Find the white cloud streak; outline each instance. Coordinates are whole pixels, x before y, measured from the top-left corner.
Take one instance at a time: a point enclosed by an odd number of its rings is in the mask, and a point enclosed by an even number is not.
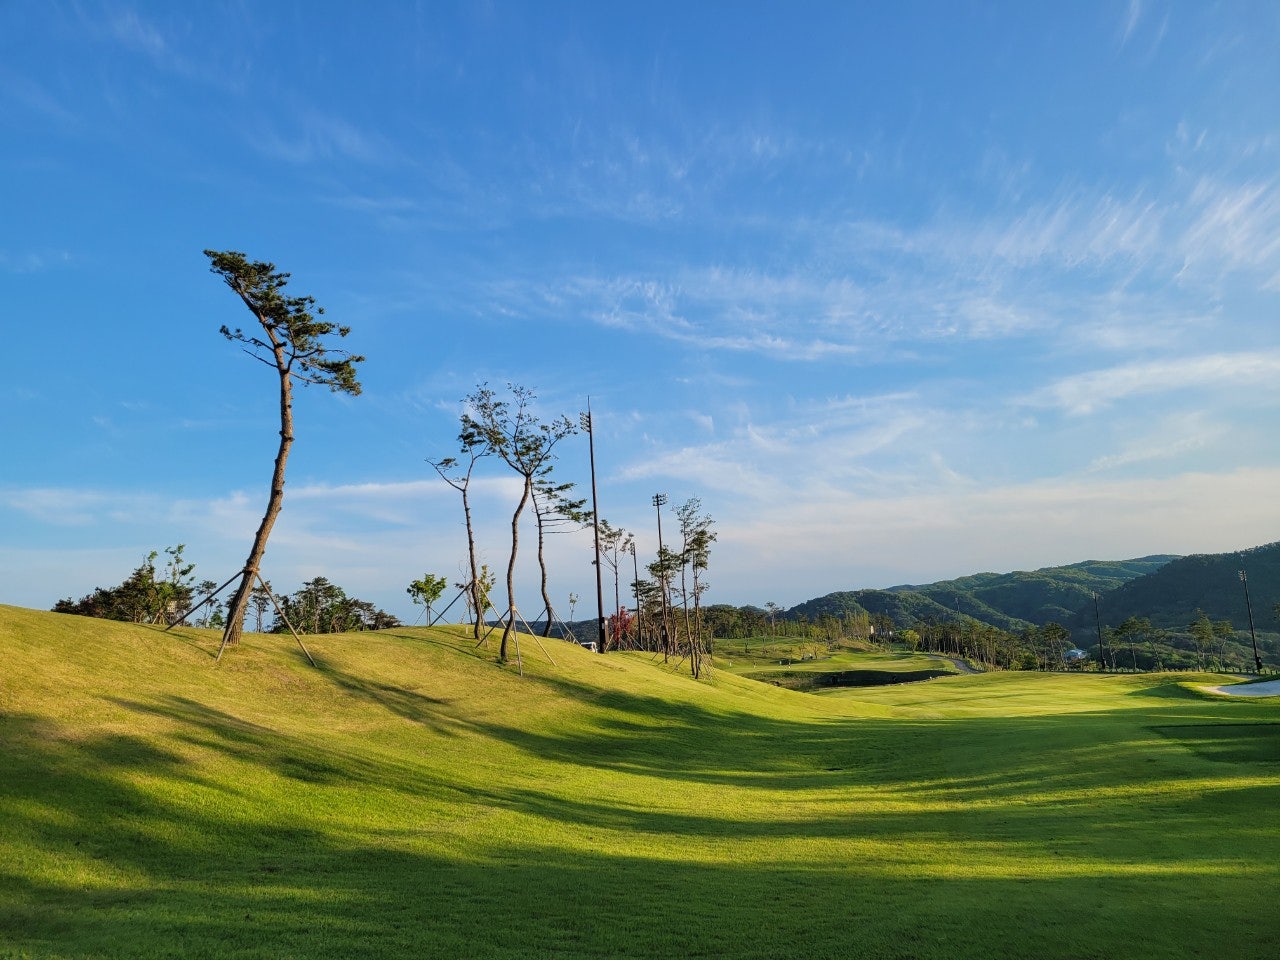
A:
[[[1125,399],[1142,395],[1181,392],[1208,386],[1237,388],[1242,386],[1275,385],[1280,379],[1280,350],[1262,353],[1226,353],[1128,363],[1062,378],[1027,398],[1026,402],[1033,406],[1055,407],[1073,415],[1090,414]]]

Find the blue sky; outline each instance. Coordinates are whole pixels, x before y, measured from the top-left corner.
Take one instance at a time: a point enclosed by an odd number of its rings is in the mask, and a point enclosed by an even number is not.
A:
[[[602,514],[656,548],[651,496],[700,497],[718,529],[709,601],[791,605],[826,592],[1106,558],[1229,550],[1280,539],[1280,8],[1272,3],[283,3],[15,3],[0,3],[0,311],[10,359],[0,412],[8,454],[0,471],[0,601],[39,608],[120,581],[147,551],[182,541],[202,576],[221,581],[242,563],[265,501],[277,431],[273,376],[217,334],[253,319],[208,270],[202,249],[235,249],[274,262],[352,332],[346,345],[365,356],[362,397],[303,391],[283,513],[266,555],[265,574],[287,591],[319,573],[411,620],[404,585],[427,570],[456,579],[466,553],[458,498],[424,462],[453,452],[460,399],[480,383],[530,386],[545,416],[595,409]],[[501,568],[518,484],[491,464],[475,488],[483,558]],[[562,533],[552,542],[554,601],[593,594],[588,537]],[[587,485],[585,440],[565,444],[558,475]],[[533,554],[525,548],[519,605],[536,611]]]

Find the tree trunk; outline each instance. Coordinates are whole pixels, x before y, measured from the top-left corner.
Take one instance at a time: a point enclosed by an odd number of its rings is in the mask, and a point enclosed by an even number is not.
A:
[[[553,613],[551,601],[548,590],[548,573],[545,558],[545,532],[542,517],[538,515],[538,541],[537,550],[540,573],[540,579],[541,595],[544,601],[545,617],[545,624],[542,634],[543,638],[550,638],[551,634]],[[538,507],[535,500],[535,511]]]
[[[280,381],[280,441],[275,462],[270,494],[266,510],[257,532],[239,584],[230,604],[223,640],[224,645],[235,644],[240,641],[249,598],[259,572],[261,562],[270,533],[282,507],[287,459],[294,439],[293,426],[291,377],[283,345],[272,333],[273,348]]]
[[[468,543],[470,574],[471,579],[469,588],[473,599],[473,608],[475,612],[475,618],[473,630],[473,638],[479,640],[481,633],[481,622],[483,615],[482,593],[476,559],[476,548],[469,502],[468,489],[470,478],[468,471],[467,486],[463,486],[461,490]],[[428,622],[430,622],[430,616],[428,611]]]
[[[532,486],[532,474],[526,474],[522,497],[513,515],[512,524],[512,543],[507,573],[508,614],[500,644],[499,661],[506,662],[508,643],[514,628],[517,612],[514,596],[514,578],[519,541],[519,522],[522,512],[530,497]]]

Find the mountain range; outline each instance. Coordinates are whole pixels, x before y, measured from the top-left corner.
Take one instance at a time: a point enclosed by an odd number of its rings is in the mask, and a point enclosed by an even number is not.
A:
[[[1148,617],[1154,626],[1182,632],[1201,610],[1212,620],[1229,620],[1236,630],[1249,631],[1249,612],[1239,571],[1247,571],[1255,628],[1267,632],[1276,631],[1276,605],[1280,603],[1280,542],[1228,553],[1185,556],[1156,555],[1126,560],[1086,561],[1063,566],[1005,573],[981,573],[934,583],[834,592],[794,606],[786,612],[786,617],[815,619],[825,614],[865,613],[887,616],[900,626],[931,620],[944,621],[967,617],[1013,632],[1056,621],[1079,632],[1095,629],[1097,622],[1114,627],[1129,616]]]

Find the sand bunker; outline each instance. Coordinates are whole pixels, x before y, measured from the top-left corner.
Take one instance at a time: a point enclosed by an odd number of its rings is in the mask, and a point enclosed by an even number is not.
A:
[[[1272,680],[1267,682],[1233,684],[1204,688],[1210,692],[1235,696],[1280,696],[1280,680]]]

